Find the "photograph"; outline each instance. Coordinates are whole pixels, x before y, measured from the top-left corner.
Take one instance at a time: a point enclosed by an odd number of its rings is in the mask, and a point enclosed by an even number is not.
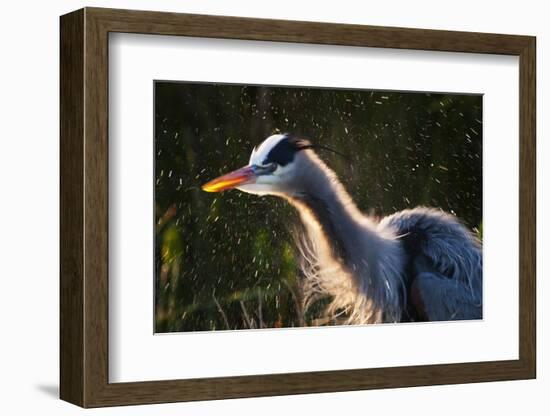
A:
[[[209,83],[158,80],[154,81],[155,247],[155,333],[233,330],[466,320],[483,319],[482,242],[482,94]]]

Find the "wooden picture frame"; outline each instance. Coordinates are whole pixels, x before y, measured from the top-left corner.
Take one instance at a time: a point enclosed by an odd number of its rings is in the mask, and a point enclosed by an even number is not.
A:
[[[91,407],[311,393],[536,378],[535,212],[535,105],[535,37],[524,36],[412,29],[168,13],[91,8],[85,8],[63,16],[60,21],[61,107],[61,154],[60,339],[60,395],[62,399],[83,407]],[[108,372],[108,67],[108,35],[115,32],[355,46],[511,55],[519,56],[520,180],[519,360],[515,360],[298,373],[123,383],[109,383]]]

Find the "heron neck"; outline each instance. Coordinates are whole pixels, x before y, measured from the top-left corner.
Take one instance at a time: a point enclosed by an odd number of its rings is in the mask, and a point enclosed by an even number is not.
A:
[[[329,168],[313,154],[308,164],[304,164],[304,170],[300,175],[300,182],[299,191],[293,194],[289,201],[299,210],[303,222],[309,230],[309,234],[317,238],[324,238],[324,242],[330,249],[332,255],[348,264],[355,263],[353,254],[364,239],[369,237],[370,221],[361,214],[333,171]],[[371,238],[377,238],[373,232]]]

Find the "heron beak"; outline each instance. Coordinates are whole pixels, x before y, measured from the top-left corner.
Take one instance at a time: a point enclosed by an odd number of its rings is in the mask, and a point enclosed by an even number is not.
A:
[[[219,177],[203,185],[202,189],[207,192],[220,192],[226,190],[235,188],[241,185],[253,183],[256,181],[257,176],[254,170],[253,166],[246,166],[239,169]]]

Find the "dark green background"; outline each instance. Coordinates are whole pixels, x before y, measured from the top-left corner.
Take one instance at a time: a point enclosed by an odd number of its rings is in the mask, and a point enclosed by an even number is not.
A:
[[[199,186],[211,179],[246,164],[254,146],[275,132],[290,132],[303,135],[316,143],[330,146],[347,155],[347,159],[326,151],[318,152],[337,173],[361,210],[374,216],[382,216],[419,205],[439,207],[458,216],[472,229],[481,235],[482,207],[482,96],[471,95],[230,85],[165,82],[155,82],[155,134],[156,296],[155,331],[161,332],[303,326],[316,324],[323,306],[323,300],[305,313],[301,310],[299,277],[290,230],[298,215],[285,202],[274,197],[261,197],[245,194],[235,190],[217,194],[203,192]]]

